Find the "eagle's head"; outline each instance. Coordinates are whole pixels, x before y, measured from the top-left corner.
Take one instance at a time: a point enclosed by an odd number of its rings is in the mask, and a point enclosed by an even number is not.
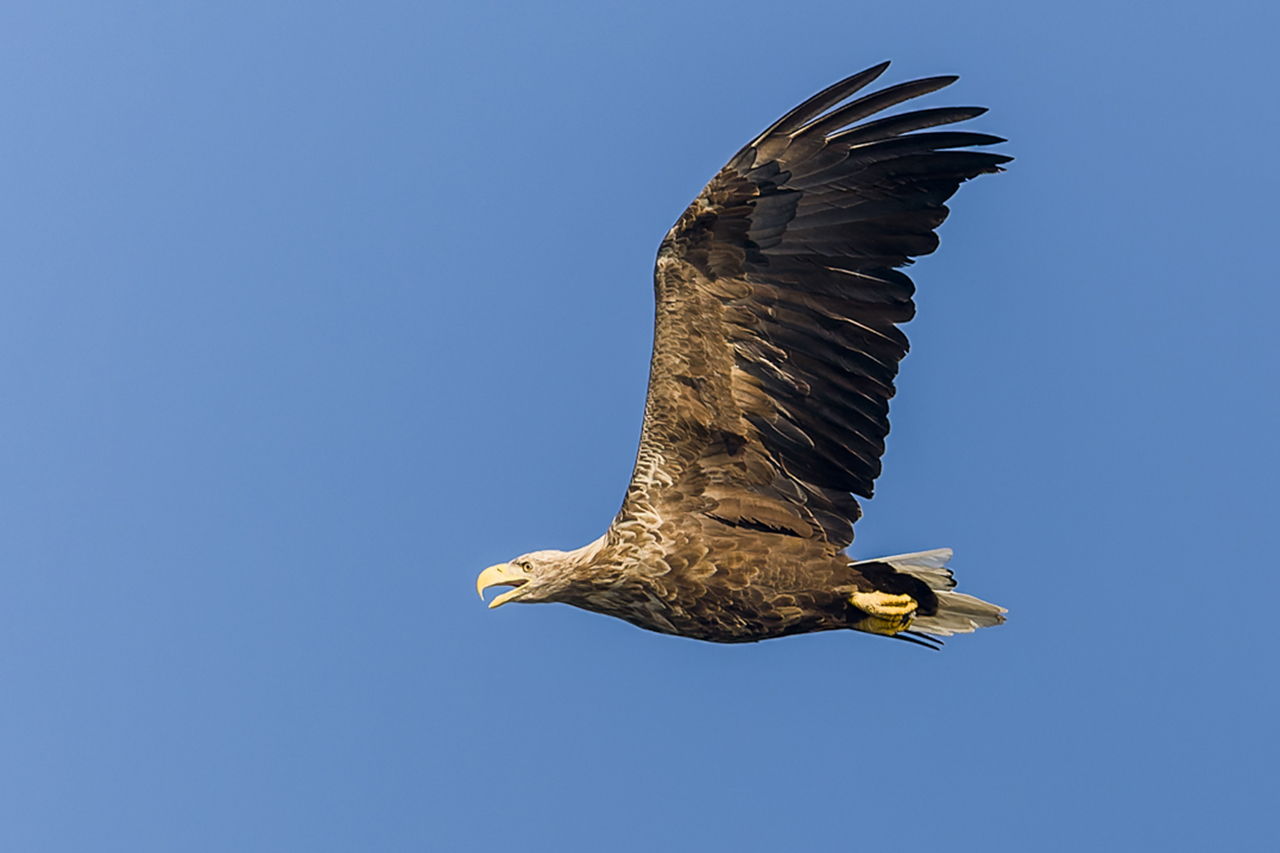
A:
[[[528,603],[554,601],[556,593],[570,585],[574,553],[555,550],[542,550],[523,555],[509,562],[495,565],[485,569],[477,578],[477,590],[483,599],[484,590],[496,586],[510,586],[514,588],[494,598],[488,605],[491,609],[511,601],[520,601]]]

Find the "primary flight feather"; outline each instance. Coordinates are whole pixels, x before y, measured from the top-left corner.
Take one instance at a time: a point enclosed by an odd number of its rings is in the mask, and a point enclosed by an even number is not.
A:
[[[952,76],[911,81],[853,98],[887,69],[887,62],[850,77],[803,102],[742,149],[708,184],[662,241],[655,268],[655,342],[639,453],[622,508],[602,538],[576,551],[537,551],[483,571],[476,587],[514,586],[490,602],[562,602],[620,618],[654,631],[717,642],[747,642],[800,633],[846,628],[920,642],[1001,623],[1004,609],[954,591],[948,548],[853,563],[845,553],[861,510],[854,496],[869,497],[881,467],[894,379],[909,343],[897,326],[912,319],[914,284],[898,268],[935,249],[947,202],[964,180],[999,170],[1011,157],[972,148],[1005,141],[975,132],[927,130],[977,117],[986,110],[974,107],[926,109],[873,118],[886,109],[954,83]]]

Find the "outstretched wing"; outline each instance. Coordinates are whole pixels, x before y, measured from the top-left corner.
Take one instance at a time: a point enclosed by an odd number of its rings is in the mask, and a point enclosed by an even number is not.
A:
[[[650,513],[698,513],[727,525],[827,541],[836,549],[848,546],[860,508],[853,495],[870,497],[889,429],[888,404],[908,341],[897,325],[912,319],[914,283],[896,269],[937,248],[935,230],[949,213],[945,203],[962,182],[1008,162],[1006,155],[961,149],[1004,141],[998,137],[968,132],[918,132],[975,117],[986,110],[972,107],[926,109],[865,121],[890,107],[949,85],[956,77],[938,77],[900,84],[847,101],[886,70],[886,62],[836,84],[797,107],[736,154],[687,209],[660,246],[655,273],[656,331],[641,448],[620,520]]]

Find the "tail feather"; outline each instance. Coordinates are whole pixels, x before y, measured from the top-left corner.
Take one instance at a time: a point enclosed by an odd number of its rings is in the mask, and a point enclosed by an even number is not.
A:
[[[911,623],[911,631],[940,636],[950,636],[957,633],[970,633],[979,628],[1003,624],[1006,609],[969,595],[953,591],[956,585],[953,574],[946,566],[953,554],[951,549],[943,548],[852,563],[854,567],[871,564],[887,565],[898,572],[913,576],[926,584],[938,598],[938,609],[934,615],[918,615]]]

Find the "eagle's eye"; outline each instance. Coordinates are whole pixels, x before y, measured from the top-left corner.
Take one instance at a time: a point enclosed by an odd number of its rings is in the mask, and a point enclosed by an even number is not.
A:
[[[532,572],[532,567],[530,561],[526,560],[520,560],[516,562],[520,568],[527,572]]]

